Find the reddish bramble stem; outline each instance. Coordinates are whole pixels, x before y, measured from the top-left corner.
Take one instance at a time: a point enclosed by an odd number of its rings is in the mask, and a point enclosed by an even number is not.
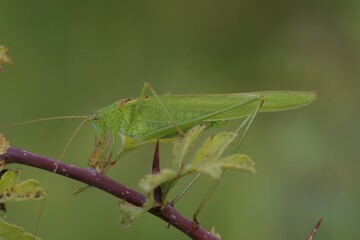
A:
[[[57,165],[59,165],[57,169],[56,174],[77,180],[84,183],[102,190],[136,206],[142,206],[145,201],[145,196],[117,182],[102,174],[86,169],[81,168],[41,156],[19,149],[10,146],[6,153],[0,156],[0,160],[5,160],[6,164],[15,163],[22,164],[30,166],[51,172],[53,172]],[[194,240],[221,240],[201,227],[194,230],[194,223],[182,215],[174,208],[170,204],[166,204],[166,206],[162,208],[152,208],[148,212],[160,218],[184,233]]]

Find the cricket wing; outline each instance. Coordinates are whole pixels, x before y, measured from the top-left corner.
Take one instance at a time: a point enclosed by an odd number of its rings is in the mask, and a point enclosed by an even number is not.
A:
[[[129,130],[134,138],[145,140],[175,136],[179,128],[184,131],[198,124],[205,123],[214,123],[234,119],[238,119],[253,113],[263,101],[263,105],[260,111],[278,111],[290,109],[306,105],[313,101],[317,95],[312,92],[271,91],[265,92],[240,93],[230,94],[223,94],[169,95],[159,96],[159,100],[154,97],[148,97],[140,100],[138,110],[134,115],[132,126]],[[162,106],[159,101],[164,105]]]

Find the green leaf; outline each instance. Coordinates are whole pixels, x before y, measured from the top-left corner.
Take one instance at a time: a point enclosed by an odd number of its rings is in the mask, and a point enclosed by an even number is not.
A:
[[[222,132],[208,138],[203,144],[196,154],[196,155],[192,162],[187,165],[184,170],[184,175],[192,172],[197,171],[203,172],[208,166],[212,167],[215,162],[219,159],[223,152],[234,139],[236,136],[236,134],[232,132]]]
[[[171,168],[178,172],[180,172],[182,168],[185,155],[187,152],[189,148],[197,138],[199,135],[206,127],[205,125],[197,125],[189,130],[184,137],[178,137],[177,140],[174,145],[173,154],[173,160],[171,163]]]
[[[159,172],[155,174],[149,174],[144,176],[140,181],[139,186],[146,194],[150,194],[155,188],[163,184],[164,183],[174,179],[178,176],[177,172],[174,171],[170,169],[161,169],[160,172]]]
[[[3,203],[11,200],[14,201],[20,201],[32,199],[36,200],[44,198],[46,196],[46,192],[42,188],[38,187],[38,182],[32,179],[26,180],[18,184],[21,172],[19,168],[14,170],[9,170],[1,177],[0,182],[0,202]]]
[[[187,174],[195,171],[204,173],[209,175],[214,178],[220,177],[222,173],[225,169],[230,169],[247,171],[255,174],[255,165],[253,161],[246,155],[240,154],[236,154],[228,157],[220,158],[223,152],[235,138],[237,134],[230,132],[223,132],[211,137],[209,137],[198,151],[193,161],[185,167],[184,174]]]
[[[0,239],[3,240],[40,240],[40,238],[34,236],[34,235],[27,233],[24,232],[24,229],[18,226],[11,224],[7,223],[7,222],[0,218]]]
[[[214,235],[220,239],[221,239],[221,236],[216,230],[214,225],[210,230],[210,233]]]
[[[135,206],[123,200],[119,200],[119,203],[120,211],[122,215],[120,219],[120,220],[122,227],[127,228],[131,225],[133,221],[148,211],[144,208]]]
[[[9,147],[9,142],[7,141],[6,140],[3,134],[1,132],[0,134],[0,155],[5,154],[7,151]],[[5,160],[1,158],[0,161],[0,171],[4,168],[6,164]]]
[[[236,154],[231,156],[223,158],[215,162],[210,163],[205,165],[201,168],[197,168],[197,171],[199,171],[207,174],[213,177],[213,178],[217,178],[221,176],[222,172],[226,169],[238,170],[245,171],[252,173],[256,173],[255,167],[255,163],[251,160],[249,156],[242,154]]]
[[[230,132],[222,132],[210,137],[204,142],[202,146],[198,151],[193,161],[192,160],[192,164],[201,164],[203,163],[216,161],[222,154],[223,152],[234,139],[237,135],[236,133]]]

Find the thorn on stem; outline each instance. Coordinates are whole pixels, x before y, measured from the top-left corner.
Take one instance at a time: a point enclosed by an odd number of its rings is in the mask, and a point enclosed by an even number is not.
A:
[[[319,228],[323,219],[324,218],[320,218],[316,224],[313,228],[306,240],[312,240]]]
[[[157,141],[155,150],[153,159],[152,170],[152,174],[154,175],[160,172],[160,167],[159,150],[159,141]],[[163,195],[162,190],[160,186],[159,186],[155,188],[153,193],[154,195],[154,200],[159,203],[163,203],[162,202]]]

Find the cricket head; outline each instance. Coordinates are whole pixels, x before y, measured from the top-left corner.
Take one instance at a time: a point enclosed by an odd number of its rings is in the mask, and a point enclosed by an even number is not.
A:
[[[100,135],[104,135],[105,132],[107,127],[103,119],[99,113],[97,112],[93,112],[90,118],[90,119],[92,122],[93,127],[94,127],[96,132]]]
[[[118,131],[121,125],[122,120],[123,118],[121,110],[115,106],[114,107],[114,104],[101,109],[96,111],[92,113],[90,119],[96,131],[99,135],[103,135],[105,134],[107,129],[109,128],[111,129],[113,133]]]

